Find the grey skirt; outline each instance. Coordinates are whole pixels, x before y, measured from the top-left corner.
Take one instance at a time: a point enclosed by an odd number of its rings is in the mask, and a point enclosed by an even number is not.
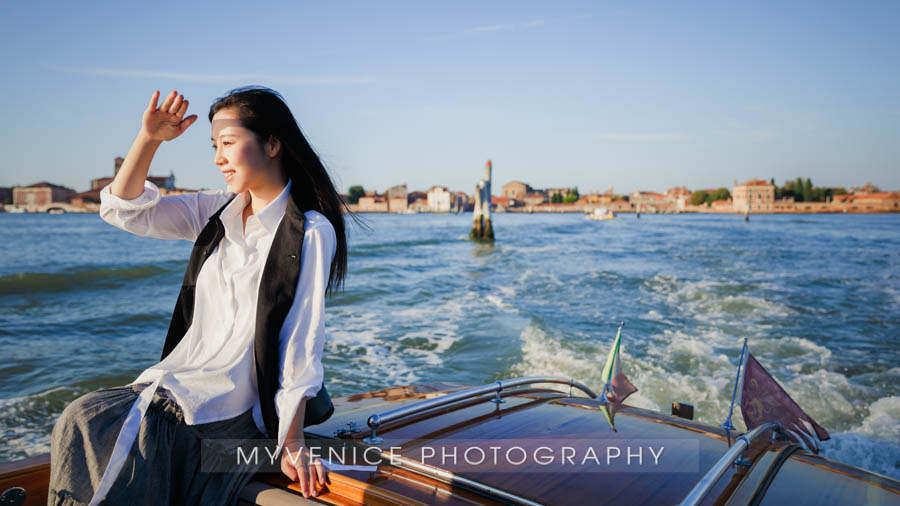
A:
[[[236,504],[240,492],[257,469],[246,465],[228,472],[207,472],[203,469],[222,468],[201,459],[214,458],[206,451],[201,452],[202,441],[208,441],[235,446],[243,441],[258,440],[265,437],[256,426],[250,411],[232,419],[205,424],[189,425],[184,423],[181,409],[165,389],[160,388],[153,396],[127,460],[102,504],[196,504],[211,505]],[[51,470],[48,505],[88,504],[101,480],[120,430],[130,409],[140,393],[149,383],[100,390],[84,395],[68,405],[54,426],[51,441]],[[230,448],[219,448],[224,456]]]

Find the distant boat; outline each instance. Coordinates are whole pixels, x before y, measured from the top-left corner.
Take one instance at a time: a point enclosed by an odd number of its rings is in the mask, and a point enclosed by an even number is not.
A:
[[[600,221],[609,220],[615,218],[615,216],[612,212],[605,208],[595,208],[590,214],[586,215],[587,220],[588,219]]]

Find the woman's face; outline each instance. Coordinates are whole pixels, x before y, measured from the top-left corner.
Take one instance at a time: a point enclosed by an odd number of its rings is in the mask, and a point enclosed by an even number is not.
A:
[[[222,172],[230,190],[234,193],[240,193],[246,190],[268,184],[277,163],[274,155],[270,156],[271,146],[260,145],[254,133],[241,125],[237,109],[227,108],[219,111],[214,115],[212,123],[212,144],[215,151],[214,162]]]

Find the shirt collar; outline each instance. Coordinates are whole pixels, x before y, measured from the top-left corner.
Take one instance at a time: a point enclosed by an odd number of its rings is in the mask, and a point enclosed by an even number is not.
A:
[[[281,219],[286,209],[290,196],[291,180],[288,180],[287,184],[277,197],[267,204],[265,208],[255,214],[261,225],[265,228],[267,232],[274,234]],[[222,221],[227,233],[242,230],[242,212],[249,202],[250,198],[249,191],[244,191],[237,195],[226,207],[221,216]]]
[[[286,185],[279,195],[264,208],[260,212],[256,213],[257,218],[267,231],[274,234],[279,223],[286,209],[290,193],[291,183],[290,178]]]

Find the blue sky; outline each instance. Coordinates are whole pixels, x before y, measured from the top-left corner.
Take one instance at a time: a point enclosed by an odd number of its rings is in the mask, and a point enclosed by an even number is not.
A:
[[[112,174],[114,156],[125,155],[139,128],[142,111],[154,89],[182,91],[201,118],[184,136],[161,147],[150,170],[155,175],[174,173],[181,188],[225,188],[221,175],[213,164],[206,113],[213,100],[232,88],[248,84],[267,85],[281,92],[342,191],[354,183],[380,191],[404,181],[414,190],[437,184],[471,193],[487,159],[494,161],[495,190],[513,178],[540,187],[578,186],[582,192],[614,188],[618,193],[685,185],[693,189],[732,185],[734,179],[811,177],[816,185],[858,185],[870,180],[884,188],[900,190],[900,2],[466,2],[308,2],[252,3],[246,1],[133,4],[126,2],[8,2],[0,26],[3,122],[0,126],[0,186],[25,185],[46,179],[84,192],[91,179]]]

